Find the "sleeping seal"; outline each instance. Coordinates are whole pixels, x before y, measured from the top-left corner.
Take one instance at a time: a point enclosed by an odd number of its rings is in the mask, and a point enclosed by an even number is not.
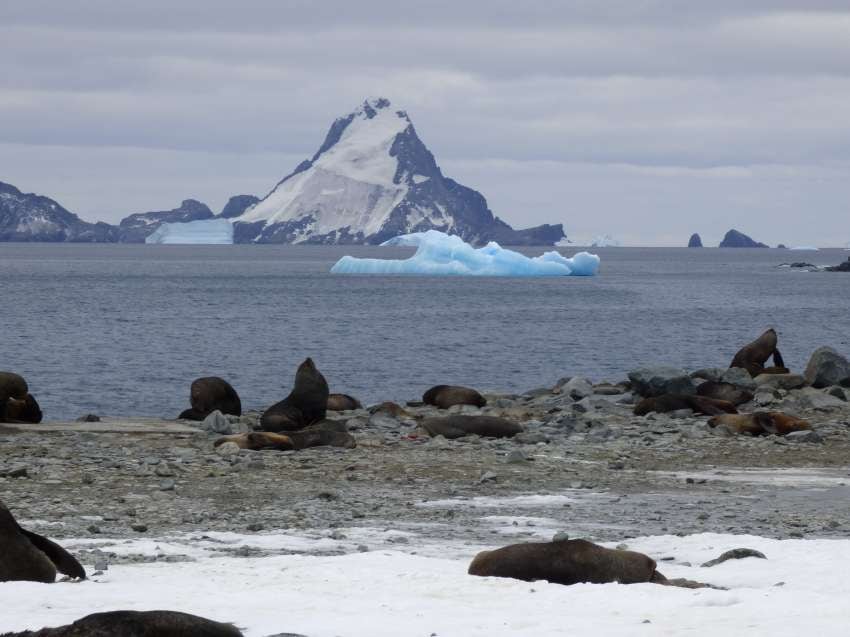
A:
[[[115,611],[91,614],[68,625],[38,630],[2,634],[0,637],[105,637],[109,636],[138,637],[241,637],[242,633],[232,625],[213,621],[197,616],[179,612],[155,610],[156,611]]]
[[[212,411],[218,410],[223,414],[228,414],[238,416],[242,415],[241,401],[235,389],[226,381],[219,377],[203,377],[193,381],[190,388],[190,400],[191,408],[182,412],[177,418],[190,420],[203,421]]]
[[[329,394],[328,385],[325,378],[317,368],[311,358],[307,358],[299,366],[296,373],[294,387],[288,396],[283,400],[273,405],[264,412],[261,418],[260,423],[262,430],[274,432],[287,431],[296,431],[325,418]]]
[[[708,381],[699,385],[696,391],[697,395],[728,402],[737,407],[752,400],[754,396],[752,393],[733,384],[725,382],[720,382]]]
[[[483,407],[486,403],[486,399],[477,391],[473,389],[460,386],[438,385],[431,388],[424,393],[422,399],[425,404],[432,405],[442,409],[447,409],[452,406],[457,405],[472,405],[478,407]]]
[[[328,446],[347,448],[356,448],[356,441],[347,431],[345,423],[329,420],[323,420],[298,431],[291,431],[284,434],[272,432],[259,431],[219,437],[214,444],[215,448],[226,442],[235,442],[241,449],[260,450],[264,449],[281,450],[299,450],[311,447]]]
[[[426,418],[420,425],[432,437],[441,435],[448,439],[459,438],[468,435],[477,435],[485,437],[512,437],[524,431],[522,426],[506,419],[492,416],[454,415],[446,417]]]
[[[746,434],[754,436],[769,435],[778,435],[782,436],[795,431],[803,431],[812,429],[809,422],[781,412],[766,412],[762,411],[749,414],[730,414],[717,416],[709,419],[708,423],[711,428],[722,427],[734,434]]]
[[[527,581],[543,580],[554,583],[568,585],[579,583],[605,583],[618,582],[624,584],[642,583],[656,581],[660,583],[664,578],[656,570],[656,562],[646,555],[636,552],[605,548],[583,539],[514,544],[499,549],[477,553],[467,572],[472,575],[512,578]]]
[[[633,411],[635,415],[642,416],[652,412],[663,413],[685,409],[690,409],[697,413],[708,415],[715,415],[727,413],[737,414],[735,406],[729,402],[703,396],[670,394],[642,399],[635,407]]]
[[[59,545],[40,535],[21,528],[8,508],[0,500],[0,581],[31,581],[49,583],[54,582],[58,571],[72,578],[85,579],[86,574],[79,562]]]

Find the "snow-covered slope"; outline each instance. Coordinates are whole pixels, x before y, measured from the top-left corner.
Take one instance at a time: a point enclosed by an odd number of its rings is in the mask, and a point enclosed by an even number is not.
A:
[[[517,232],[492,214],[482,195],[443,176],[432,155],[419,138],[408,115],[403,111],[393,109],[388,99],[379,98],[366,101],[352,113],[335,121],[318,151],[311,159],[303,162],[262,200],[234,219],[236,242],[305,243],[378,243],[397,235],[434,229],[457,235],[473,244],[496,240],[504,244],[552,244],[563,237],[562,227],[548,225]]]
[[[215,218],[188,222],[163,223],[150,235],[145,239],[145,243],[152,244],[196,244],[200,245],[233,244],[233,227],[229,220],[221,218]]]
[[[0,241],[38,241],[55,242],[59,241],[82,242],[106,242],[115,240],[116,228],[101,222],[92,224],[85,222],[50,198],[30,193],[23,193],[11,184],[0,182]]]

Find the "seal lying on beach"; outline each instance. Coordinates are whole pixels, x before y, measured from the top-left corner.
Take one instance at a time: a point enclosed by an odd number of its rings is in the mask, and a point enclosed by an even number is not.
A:
[[[503,418],[489,416],[453,415],[448,417],[427,418],[420,423],[420,427],[426,430],[431,437],[441,435],[448,439],[454,439],[469,435],[477,435],[487,437],[512,437],[522,432],[523,426]]]
[[[27,423],[36,424],[41,422],[43,415],[37,402],[31,394],[28,394],[22,399],[10,397],[0,397],[0,423]]]
[[[290,394],[283,400],[273,405],[264,412],[260,419],[261,430],[274,432],[299,430],[313,423],[324,419],[326,415],[329,392],[328,385],[325,378],[317,368],[311,358],[307,358],[299,366],[296,373],[294,387]]]
[[[457,405],[472,405],[478,407],[483,407],[486,403],[486,399],[477,391],[473,389],[459,386],[438,385],[431,388],[424,393],[422,399],[425,404],[432,405],[442,409],[447,409],[452,406]]]
[[[708,415],[715,415],[727,413],[736,414],[737,410],[731,402],[710,398],[705,396],[689,395],[665,394],[660,396],[642,399],[634,408],[633,413],[641,417],[651,412],[663,413],[685,409],[690,409],[696,413]]]
[[[49,583],[54,582],[58,571],[72,578],[85,579],[86,574],[79,562],[59,545],[44,537],[21,528],[8,508],[0,500],[0,581],[31,581]]]
[[[356,399],[351,396],[344,394],[333,393],[328,395],[327,410],[334,411],[348,411],[362,408],[362,404]]]
[[[699,385],[696,391],[697,395],[728,402],[737,407],[752,400],[754,396],[752,393],[733,384],[724,382],[708,381]]]
[[[105,637],[109,636],[138,637],[241,637],[242,633],[234,625],[217,622],[197,616],[179,612],[156,610],[158,611],[116,611],[91,614],[68,625],[32,631],[0,634],[0,637]]]
[[[544,580],[549,582],[566,585],[581,583],[605,583],[618,582],[624,584],[655,582],[661,583],[663,577],[656,570],[656,562],[646,555],[637,552],[605,548],[585,540],[578,539],[536,543],[521,543],[478,553],[469,566],[468,573],[472,575],[511,578],[526,581]]]
[[[722,427],[734,434],[748,434],[753,436],[768,435],[784,435],[796,431],[812,430],[809,422],[781,412],[766,412],[762,411],[750,414],[722,415],[711,418],[708,423],[711,428]]]
[[[324,446],[330,446],[346,448],[356,448],[356,441],[347,431],[345,423],[329,420],[323,420],[298,431],[292,431],[285,434],[261,431],[225,436],[217,439],[214,444],[215,448],[226,442],[235,442],[241,449],[260,450],[264,449],[283,450],[301,450],[309,447]]]
[[[389,401],[385,401],[379,404],[371,406],[368,410],[370,414],[374,415],[377,414],[381,414],[397,418],[408,417],[406,418],[412,417],[410,413],[396,403]]]
[[[203,377],[193,381],[190,388],[190,400],[191,408],[182,412],[177,418],[199,421],[203,420],[213,411],[218,410],[223,414],[228,414],[238,416],[242,415],[241,401],[235,389],[226,381],[219,377]]]
[[[770,328],[755,340],[741,348],[735,355],[731,363],[730,368],[736,367],[746,369],[753,378],[764,373],[788,373],[781,355],[777,348],[778,336],[774,329]],[[774,366],[767,369],[764,365],[772,355]]]

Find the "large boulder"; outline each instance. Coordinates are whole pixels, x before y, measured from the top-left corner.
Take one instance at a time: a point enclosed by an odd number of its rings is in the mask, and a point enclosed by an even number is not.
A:
[[[809,361],[804,374],[806,382],[816,388],[822,388],[835,385],[850,387],[850,361],[830,347],[820,347],[813,353]]]
[[[696,393],[696,385],[689,375],[685,370],[670,366],[652,366],[635,370],[627,374],[635,392],[644,397],[652,397],[666,394],[691,395]]]

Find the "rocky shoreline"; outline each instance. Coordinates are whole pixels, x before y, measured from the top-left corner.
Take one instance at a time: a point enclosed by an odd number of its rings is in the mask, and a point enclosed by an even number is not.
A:
[[[736,436],[708,425],[708,417],[685,411],[634,416],[633,382],[594,385],[581,378],[564,378],[555,385],[515,395],[488,395],[485,407],[457,406],[445,410],[409,401],[396,416],[377,408],[328,413],[329,418],[344,422],[357,443],[356,448],[317,447],[298,451],[251,451],[213,443],[221,434],[252,430],[260,417],[255,411],[239,417],[214,414],[202,423],[160,421],[157,427],[122,430],[130,420],[70,425],[0,425],[0,485],[4,500],[31,529],[58,538],[157,538],[214,531],[257,533],[283,530],[342,542],[358,536],[357,528],[394,530],[377,545],[352,542],[345,551],[406,544],[406,529],[433,543],[446,536],[480,546],[502,542],[493,527],[494,514],[519,528],[514,537],[541,538],[552,531],[538,519],[574,536],[613,541],[641,535],[684,534],[712,531],[776,537],[845,537],[850,529],[850,512],[834,505],[850,494],[850,389],[840,386],[812,387],[803,376],[783,374],[736,381],[752,385],[754,399],[740,411],[779,410],[809,420],[813,429],[787,436]],[[452,440],[428,436],[419,425],[422,419],[448,413],[496,415],[522,424],[524,431],[513,438],[493,439],[469,436]],[[94,548],[90,560],[147,561],[158,559],[151,555],[98,556]],[[707,377],[728,378],[731,370],[717,369],[685,376],[696,383]],[[667,382],[684,382],[668,370]],[[656,382],[665,382],[661,370],[653,371]]]

